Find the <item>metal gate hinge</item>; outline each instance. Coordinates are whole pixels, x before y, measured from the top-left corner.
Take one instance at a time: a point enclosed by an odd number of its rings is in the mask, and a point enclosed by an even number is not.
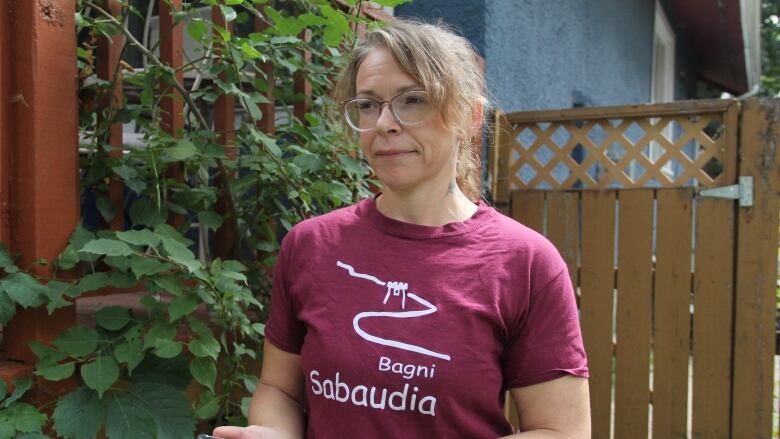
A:
[[[699,196],[704,197],[709,197],[731,199],[739,200],[740,207],[753,207],[753,176],[739,176],[739,184],[732,185],[699,191]]]

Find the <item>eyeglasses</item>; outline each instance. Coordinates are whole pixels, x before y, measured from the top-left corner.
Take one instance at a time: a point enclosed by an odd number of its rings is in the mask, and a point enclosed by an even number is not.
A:
[[[343,102],[344,115],[349,125],[358,132],[367,132],[374,129],[383,109],[385,104],[389,105],[392,114],[401,125],[411,126],[421,123],[430,115],[432,107],[428,93],[422,90],[411,90],[399,94],[393,97],[388,101],[382,101],[370,98],[354,97]]]

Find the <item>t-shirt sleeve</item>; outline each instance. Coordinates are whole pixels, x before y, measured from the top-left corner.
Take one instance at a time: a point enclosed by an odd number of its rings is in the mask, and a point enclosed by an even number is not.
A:
[[[528,306],[507,345],[504,358],[504,368],[505,384],[507,388],[521,387],[536,384],[558,378],[567,374],[588,378],[587,362],[581,334],[575,296],[568,272],[565,267],[538,287],[530,291]]]
[[[265,330],[265,338],[275,346],[289,353],[300,354],[306,330],[304,324],[298,319],[296,310],[295,301],[289,288],[291,260],[294,256],[294,228],[283,240],[277,259],[273,277],[269,316]]]

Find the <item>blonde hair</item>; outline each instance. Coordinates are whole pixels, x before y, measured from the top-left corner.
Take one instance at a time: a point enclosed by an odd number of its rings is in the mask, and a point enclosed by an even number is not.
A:
[[[434,106],[441,115],[445,125],[452,129],[459,140],[457,159],[456,182],[463,193],[474,202],[481,197],[480,166],[480,153],[472,141],[476,105],[484,106],[487,102],[485,82],[476,51],[466,39],[454,33],[442,23],[430,24],[409,20],[396,19],[385,27],[367,31],[359,38],[353,51],[334,88],[334,99],[338,102],[355,96],[357,72],[361,64],[372,50],[381,48],[389,51],[403,71],[418,81],[430,95]]]

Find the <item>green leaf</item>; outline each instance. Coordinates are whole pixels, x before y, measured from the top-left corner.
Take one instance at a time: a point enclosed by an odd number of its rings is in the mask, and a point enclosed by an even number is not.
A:
[[[129,214],[132,222],[136,225],[145,225],[150,227],[154,227],[165,222],[168,215],[167,209],[164,207],[159,207],[148,199],[144,198],[139,198],[133,202],[129,210]]]
[[[177,296],[181,294],[183,290],[182,286],[180,282],[176,277],[172,276],[165,276],[163,277],[155,277],[152,281],[155,286],[163,290],[171,293]]]
[[[107,264],[112,267],[117,268],[122,271],[127,271],[132,263],[132,259],[127,257],[121,256],[107,256],[102,260]]]
[[[177,356],[181,353],[182,349],[182,344],[173,340],[167,339],[158,339],[155,341],[153,353],[161,358],[167,359],[172,358]]]
[[[132,317],[128,309],[118,306],[111,306],[102,308],[95,313],[95,319],[97,324],[102,327],[109,330],[114,331],[121,329],[130,321]]]
[[[241,46],[241,50],[244,56],[249,59],[258,59],[263,57],[262,53],[257,50],[249,44],[245,42]]]
[[[14,302],[7,294],[4,290],[0,289],[0,324],[7,324],[10,320],[16,313],[16,305]]]
[[[225,0],[225,4],[229,6],[233,6],[240,5],[245,1],[243,0]]]
[[[179,296],[172,300],[169,305],[169,318],[170,322],[174,322],[182,317],[191,313],[197,308],[199,302],[193,296]]]
[[[119,368],[117,363],[113,356],[107,355],[99,355],[91,362],[82,366],[80,372],[85,384],[89,387],[97,391],[101,398],[104,392],[114,383],[119,379]]]
[[[71,362],[62,364],[52,363],[45,363],[42,365],[38,365],[34,373],[50,381],[58,381],[72,376],[75,370],[75,363]]]
[[[344,203],[350,203],[352,200],[352,191],[343,183],[339,181],[333,181],[328,184],[329,191],[332,197],[334,197]]]
[[[197,41],[201,41],[208,31],[208,27],[202,20],[198,19],[194,19],[188,24],[186,29],[188,33],[193,39]]]
[[[96,206],[102,217],[109,224],[113,219],[115,215],[115,209],[112,203],[110,198],[106,196],[99,196],[96,200]]]
[[[126,163],[122,163],[121,165],[115,166],[111,168],[112,170],[124,180],[129,180],[133,179],[138,176],[138,172],[132,167],[127,165]]]
[[[70,297],[73,295],[77,295],[77,291],[73,284],[66,282],[53,280],[46,283],[47,291],[47,299],[48,297],[47,310],[51,316],[53,310],[72,305],[72,302],[65,299],[64,296],[67,295]]]
[[[60,398],[57,403],[52,418],[55,431],[61,436],[73,439],[89,439],[95,437],[104,423],[106,415],[106,406],[97,393],[85,386],[80,387]]]
[[[143,246],[155,246],[160,242],[160,237],[153,232],[147,229],[140,230],[120,231],[116,233],[117,238],[123,241],[134,245]]]
[[[106,433],[109,439],[151,439],[156,437],[157,429],[152,412],[146,404],[138,396],[129,391],[117,391],[109,394],[106,399]]]
[[[201,338],[189,341],[188,350],[196,357],[210,357],[216,360],[221,350],[219,343],[210,333],[206,336],[201,336]]]
[[[182,161],[188,159],[193,156],[198,152],[197,148],[189,141],[185,139],[179,139],[173,146],[166,149],[166,153],[175,161]]]
[[[21,402],[17,403],[3,411],[3,415],[7,417],[7,421],[11,421],[17,431],[29,433],[35,432],[40,433],[42,427],[47,420],[47,416],[40,412],[33,406],[29,404]],[[0,419],[1,424],[4,420]]]
[[[14,260],[4,243],[0,243],[0,268],[4,269],[10,266],[14,266]]]
[[[213,391],[214,389],[214,383],[216,379],[216,365],[213,359],[201,357],[197,357],[192,360],[189,368],[192,375],[195,379],[197,381]]]
[[[24,308],[41,306],[44,303],[47,296],[47,288],[28,274],[19,272],[21,273],[13,273],[0,280],[0,286],[7,294],[13,300]]]
[[[99,337],[97,332],[93,329],[81,326],[76,326],[68,329],[55,339],[53,343],[57,349],[66,354],[73,357],[85,357],[94,352],[97,347]]]
[[[361,163],[357,160],[344,153],[339,153],[338,158],[341,165],[348,173],[354,176],[361,176],[366,174],[366,170]]]
[[[132,386],[125,391],[114,392],[109,399],[107,414],[107,434],[109,438],[134,439],[149,437],[164,439],[190,439],[194,436],[195,420],[189,403],[182,392],[168,385],[163,384],[141,383]]]
[[[37,341],[33,341],[29,343],[30,350],[35,354],[39,361],[43,361],[52,362],[56,363],[66,358],[67,355],[44,344]]]
[[[202,264],[196,260],[194,254],[183,244],[175,240],[164,237],[162,239],[163,246],[169,258],[177,263],[185,266],[191,273],[202,267]]]
[[[131,374],[133,371],[144,358],[144,354],[142,340],[135,338],[123,344],[118,345],[114,350],[114,355],[118,362],[127,364],[128,374]]]
[[[139,278],[146,276],[157,274],[163,272],[170,271],[173,267],[171,264],[163,262],[151,257],[142,257],[134,259],[130,268],[135,276]]]
[[[1,401],[6,398],[7,394],[7,384],[5,380],[0,380],[0,401]]]
[[[252,323],[252,327],[259,335],[264,336],[265,334],[265,325],[261,323],[254,323],[253,325]]]
[[[221,226],[223,221],[221,216],[215,212],[211,211],[202,211],[198,213],[198,222],[208,228],[213,230],[217,230]]]
[[[236,11],[231,7],[227,6],[224,6],[220,5],[220,8],[224,16],[227,23],[234,21],[236,19],[237,15]]]
[[[195,411],[195,417],[198,419],[210,419],[216,416],[220,407],[220,397],[215,396],[213,392],[203,392],[202,396],[197,403]]]
[[[144,350],[154,346],[159,339],[172,340],[176,334],[176,327],[166,322],[158,322],[150,328],[144,337]]]
[[[2,403],[2,407],[6,408],[21,398],[32,386],[32,380],[28,378],[17,378],[12,381],[14,386],[14,390],[10,396]]]
[[[111,277],[109,273],[103,272],[98,272],[89,274],[80,279],[77,285],[77,291],[79,295],[85,292],[97,290],[105,287],[110,284]]]
[[[127,256],[133,254],[133,250],[125,243],[119,240],[107,239],[97,239],[87,243],[84,247],[79,250],[79,252],[111,256]]]
[[[277,144],[275,139],[258,130],[253,130],[252,135],[255,141],[264,145],[271,154],[276,157],[281,157],[282,152]]]
[[[192,378],[189,372],[188,363],[187,359],[182,356],[178,356],[170,359],[163,359],[154,355],[150,355],[145,357],[135,370],[131,379],[136,383],[156,383],[169,385],[181,389],[185,389],[189,384]]]
[[[63,252],[59,254],[55,260],[54,264],[59,268],[64,270],[68,270],[76,266],[79,261],[79,256],[77,252],[73,247],[69,245]]]

